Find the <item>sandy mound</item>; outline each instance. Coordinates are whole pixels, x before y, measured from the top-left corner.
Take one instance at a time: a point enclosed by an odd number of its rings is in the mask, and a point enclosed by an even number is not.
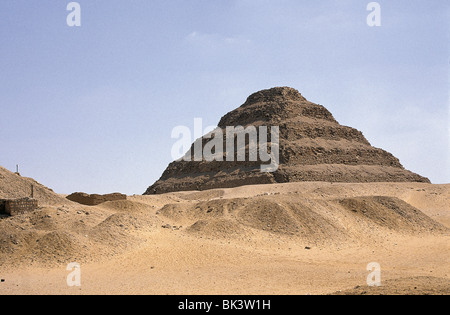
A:
[[[3,232],[0,236],[0,265],[7,264],[19,265],[24,264],[30,265],[36,263],[50,266],[74,261],[79,258],[87,257],[87,251],[88,243],[80,236],[75,233],[60,230],[50,231],[49,227],[43,228],[26,230],[13,224],[9,225],[4,222],[0,222],[0,228]]]
[[[167,204],[157,213],[171,219],[179,223],[193,223],[192,221],[202,220],[213,219],[221,218],[228,214],[228,207],[233,204],[228,200],[213,200],[209,201],[193,202],[185,203]]]
[[[115,201],[106,203],[96,207],[86,207],[71,204],[58,207],[47,206],[40,208],[33,212],[0,220],[0,264],[33,264],[56,265],[75,261],[83,262],[101,259],[138,246],[146,241],[146,233],[153,231],[160,222],[155,215],[149,212],[154,209],[148,205],[131,201]]]
[[[28,217],[28,221],[35,230],[44,231],[49,231],[64,230],[64,225],[62,221],[54,219],[58,216],[58,212],[57,208],[49,207],[44,207],[46,208],[41,208],[37,211],[32,212]]]
[[[247,235],[248,233],[241,225],[234,221],[229,219],[213,219],[211,220],[200,220],[195,223],[187,229],[187,232],[191,234],[203,237],[210,237],[215,239],[224,238],[238,238],[244,235]]]
[[[150,232],[155,225],[151,220],[133,215],[122,213],[117,214],[113,214],[91,230],[89,236],[95,241],[107,245],[122,249],[125,249],[133,246],[141,241],[136,232]]]
[[[376,197],[363,197],[343,199],[338,201],[340,205],[349,210],[362,219],[371,221],[379,226],[399,232],[421,232],[434,231],[445,232],[447,229],[424,214],[421,211],[405,202],[396,198],[375,196]]]
[[[74,262],[81,258],[86,251],[82,248],[86,248],[88,243],[78,236],[71,233],[60,231],[53,231],[55,232],[50,232],[41,237],[36,240],[36,245],[31,250],[33,256],[38,257],[40,262],[56,264],[54,263],[65,263]]]
[[[193,200],[197,201],[202,200],[200,201],[215,199],[222,197],[223,197],[225,191],[221,190],[209,190],[207,191],[191,193],[181,193],[177,194],[181,199],[186,200]]]
[[[243,203],[238,211],[237,216],[238,221],[247,226],[260,230],[291,235],[299,232],[299,227],[295,219],[284,206],[278,203],[263,199],[259,199],[255,201],[248,201]]]
[[[34,198],[38,200],[40,205],[59,205],[70,204],[70,201],[67,200],[33,179],[19,176],[11,172],[0,166],[0,199],[10,199],[30,197],[32,192],[32,185],[34,190],[33,194]]]
[[[154,207],[150,206],[147,204],[135,201],[127,200],[122,200],[120,201],[112,201],[106,202],[98,206],[99,207],[105,209],[112,210],[116,212],[135,213],[148,213],[149,211],[153,211]]]
[[[428,217],[418,209],[395,197],[362,197],[348,198],[336,200],[331,194],[329,199],[313,199],[294,194],[285,195],[281,194],[272,196],[256,196],[252,198],[238,198],[184,203],[169,204],[163,207],[157,214],[173,223],[189,227],[188,232],[201,232],[201,235],[213,238],[219,235],[231,233],[235,236],[245,236],[250,231],[257,234],[268,233],[288,237],[299,238],[314,244],[353,242],[371,242],[377,239],[385,239],[389,233],[414,235],[422,233],[429,234],[437,233],[442,234],[448,233],[449,229]]]

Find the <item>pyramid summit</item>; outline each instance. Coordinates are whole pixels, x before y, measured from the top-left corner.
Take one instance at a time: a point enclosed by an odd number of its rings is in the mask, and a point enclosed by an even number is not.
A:
[[[276,87],[274,88],[260,91],[253,94],[249,96],[247,100],[243,106],[244,106],[260,102],[267,102],[271,101],[273,102],[290,100],[295,101],[307,101],[301,94],[298,90],[288,87]]]
[[[269,128],[276,127],[279,131],[277,146],[279,150],[278,166],[274,172],[261,172],[260,166],[264,161],[239,160],[229,161],[225,159],[212,161],[200,160],[179,160],[171,163],[158,181],[148,188],[145,194],[158,194],[170,192],[239,187],[245,185],[282,183],[306,181],[347,182],[431,182],[426,178],[404,169],[399,160],[390,153],[378,148],[373,147],[360,131],[350,127],[340,125],[325,107],[308,101],[299,91],[288,87],[278,87],[257,92],[249,96],[243,105],[222,117],[217,127],[226,135],[227,128],[241,126],[245,128],[265,126]],[[209,136],[200,140],[203,147],[207,144]],[[195,142],[187,155],[194,153]],[[273,142],[270,137],[266,142],[269,147]],[[249,144],[245,156],[249,156]]]
[[[252,122],[262,122],[275,124],[281,121],[301,117],[299,116],[314,118],[318,118],[337,123],[330,112],[321,105],[314,104],[308,101],[295,89],[287,87],[279,87],[257,92],[248,97],[247,101],[240,107],[224,116],[219,123],[219,127],[223,127],[235,125],[247,125]]]

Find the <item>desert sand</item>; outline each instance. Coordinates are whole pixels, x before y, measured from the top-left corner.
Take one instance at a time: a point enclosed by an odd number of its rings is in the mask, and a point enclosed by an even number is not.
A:
[[[84,206],[69,201],[45,188],[38,192],[37,199],[42,195],[41,208],[32,213],[0,220],[0,273],[2,294],[183,294],[231,294],[244,295],[277,294],[450,294],[450,185],[436,185],[424,183],[343,183],[301,182],[294,183],[248,186],[199,192],[182,192],[148,196],[129,196],[128,200],[109,202],[96,206]],[[367,287],[366,280],[369,273],[366,268],[372,261],[381,265],[382,288]],[[66,280],[70,272],[65,269],[69,262],[78,262],[81,267],[81,287],[68,287]]]

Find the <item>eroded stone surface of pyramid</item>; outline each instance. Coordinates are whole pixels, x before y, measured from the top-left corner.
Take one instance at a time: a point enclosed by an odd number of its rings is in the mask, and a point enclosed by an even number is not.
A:
[[[178,160],[170,164],[158,181],[148,188],[145,194],[158,194],[177,191],[203,190],[219,188],[229,188],[247,185],[281,183],[305,181],[350,182],[430,182],[427,178],[404,169],[399,160],[391,154],[381,149],[373,147],[359,130],[339,124],[325,107],[308,101],[294,88],[280,87],[261,91],[251,95],[243,105],[227,114],[220,121],[218,125],[225,135],[227,126],[279,127],[279,168],[273,172],[261,172],[261,161],[211,161]],[[200,139],[205,146],[205,140]],[[193,144],[191,154],[194,148]]]

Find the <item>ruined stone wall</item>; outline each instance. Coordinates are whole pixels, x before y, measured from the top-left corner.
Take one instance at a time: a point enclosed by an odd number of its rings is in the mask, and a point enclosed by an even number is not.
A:
[[[5,210],[5,206],[6,200],[0,200],[0,214],[6,214]]]
[[[94,194],[90,195],[85,193],[74,193],[70,195],[66,198],[77,203],[89,206],[93,206],[98,205],[105,202],[111,201],[126,200],[127,196],[123,194],[117,193],[110,194],[104,195],[100,195]]]
[[[36,210],[38,207],[38,201],[34,199],[28,198],[22,198],[22,199],[0,200],[0,213],[6,214],[12,216],[18,215]]]

